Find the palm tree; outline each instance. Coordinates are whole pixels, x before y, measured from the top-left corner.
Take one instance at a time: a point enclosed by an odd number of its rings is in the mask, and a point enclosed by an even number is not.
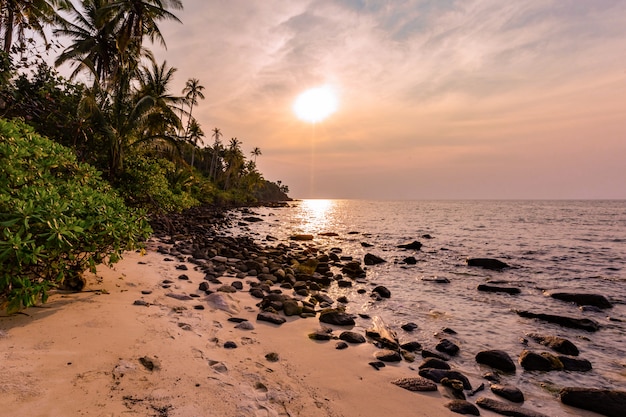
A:
[[[229,145],[224,156],[226,164],[224,186],[224,190],[227,190],[231,188],[231,183],[233,178],[237,178],[241,175],[241,170],[245,163],[245,159],[241,150],[240,146],[242,142],[235,138],[231,138]]]
[[[209,176],[214,180],[216,179],[218,158],[221,146],[220,138],[223,136],[219,128],[215,127],[212,131],[213,133],[212,137],[214,138],[213,151]]]
[[[166,60],[159,66],[154,60],[149,67],[144,65],[140,70],[138,75],[139,87],[138,92],[139,96],[150,96],[154,101],[154,110],[149,116],[150,120],[147,121],[147,125],[153,130],[147,134],[154,134],[156,130],[160,132],[175,131],[179,131],[182,124],[180,119],[175,112],[176,106],[184,102],[182,97],[174,96],[169,93],[169,86],[177,69],[172,67],[168,68]]]
[[[180,23],[180,20],[167,9],[183,10],[182,0],[111,0],[104,8],[105,12],[112,12],[112,20],[118,24],[119,32],[118,37],[119,47],[122,52],[128,49],[139,49],[143,43],[144,37],[148,37],[152,43],[157,39],[164,48],[166,45],[157,23],[162,20],[172,20]]]
[[[256,160],[257,156],[261,156],[262,154],[261,150],[259,147],[255,147],[251,152],[251,154],[254,158],[254,162],[256,165]]]
[[[114,22],[104,18],[102,8],[107,4],[109,0],[84,0],[82,4],[82,12],[71,2],[65,10],[72,21],[62,20],[61,27],[54,30],[54,35],[67,37],[73,40],[72,44],[65,49],[57,58],[55,62],[56,67],[68,62],[73,62],[77,65],[71,75],[73,80],[79,73],[85,71],[94,77],[94,86],[112,77],[116,73],[120,63],[120,58],[116,38],[116,28]]]
[[[52,24],[58,16],[56,11],[57,7],[63,7],[67,2],[62,0],[0,0],[0,31],[3,35],[3,51],[9,54],[13,45],[13,35],[17,34],[18,47],[24,47],[26,39],[26,29],[31,30],[40,35],[47,44],[47,41],[44,29],[46,25]]]
[[[193,107],[198,103],[197,99],[205,99],[205,97],[202,91],[203,91],[205,87],[201,85],[199,79],[192,78],[187,80],[186,84],[182,92],[185,96],[186,101],[188,102],[190,107],[185,135],[187,135],[189,130],[192,118]]]
[[[198,145],[198,142],[203,143],[202,137],[204,137],[204,133],[201,128],[196,119],[193,119],[188,129],[189,142],[192,144],[192,152],[191,165],[193,168],[194,164],[195,150]]]

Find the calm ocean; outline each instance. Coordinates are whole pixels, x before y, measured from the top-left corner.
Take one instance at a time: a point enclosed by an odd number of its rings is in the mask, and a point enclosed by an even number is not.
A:
[[[487,349],[502,349],[516,359],[525,347],[538,352],[547,350],[531,341],[525,346],[521,341],[531,332],[564,337],[579,347],[581,358],[590,360],[594,369],[589,372],[525,372],[519,366],[515,375],[505,376],[501,382],[519,387],[526,394],[526,406],[552,416],[583,415],[583,412],[561,406],[555,395],[562,386],[619,389],[626,389],[626,201],[402,201],[304,200],[291,203],[289,208],[260,208],[252,210],[265,221],[238,228],[233,232],[254,237],[260,243],[271,246],[277,243],[264,241],[268,234],[286,243],[292,234],[314,234],[316,239],[309,243],[325,251],[336,248],[360,261],[367,252],[383,257],[386,263],[367,268],[367,282],[347,289],[332,287],[328,291],[334,298],[344,294],[349,300],[346,311],[382,317],[386,324],[397,330],[401,342],[415,340],[432,350],[439,340],[435,335],[446,327],[458,332],[449,338],[461,347],[461,353],[450,361],[452,367],[465,373],[476,388],[483,381],[488,387],[481,395],[489,395],[488,383],[480,377],[484,371],[475,361],[476,352]],[[519,317],[514,309],[592,319],[601,325],[600,331],[592,333]],[[613,308],[600,311],[584,311],[575,305],[550,298],[549,292],[586,292],[604,295],[614,304]],[[498,258],[513,267],[500,272],[466,266],[467,257]],[[476,291],[479,284],[496,281],[503,286],[520,288],[520,295]],[[374,302],[369,296],[372,284],[385,285],[391,292],[391,298]],[[403,250],[396,247],[416,240],[424,244],[420,251]],[[406,322],[415,322],[420,328],[409,335],[398,327]],[[418,259],[416,265],[408,265],[401,261],[410,255]],[[446,278],[451,282],[444,284],[428,281],[435,277]],[[318,234],[333,231],[337,236],[325,237]],[[359,287],[368,290],[366,294],[357,294]]]

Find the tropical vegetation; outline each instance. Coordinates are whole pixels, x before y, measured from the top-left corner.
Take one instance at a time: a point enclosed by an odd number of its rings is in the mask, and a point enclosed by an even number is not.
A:
[[[181,0],[92,0],[74,1],[52,0],[0,0],[0,164],[0,219],[3,236],[0,245],[0,298],[4,297],[13,309],[31,305],[40,299],[45,301],[47,290],[79,276],[82,271],[104,261],[115,262],[126,249],[137,247],[150,231],[145,221],[148,217],[201,204],[242,204],[254,202],[258,198],[281,198],[289,188],[265,180],[257,168],[256,160],[263,152],[256,146],[247,160],[242,149],[242,141],[235,137],[224,143],[223,131],[216,127],[211,130],[212,145],[208,145],[202,125],[193,113],[205,98],[205,88],[198,78],[189,78],[179,95],[171,89],[177,69],[155,59],[149,47],[155,42],[167,44],[159,26],[164,21],[180,22],[175,13],[183,8]],[[70,79],[61,76],[44,58],[56,52],[55,65],[70,65]],[[65,39],[69,44],[62,47],[57,39]]]

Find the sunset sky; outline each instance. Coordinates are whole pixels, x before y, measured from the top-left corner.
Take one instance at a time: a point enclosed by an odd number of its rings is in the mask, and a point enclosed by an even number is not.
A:
[[[161,27],[169,49],[157,52],[157,59],[177,68],[175,89],[181,91],[187,78],[198,78],[205,87],[205,98],[194,111],[211,144],[210,131],[216,126],[223,132],[225,141],[237,136],[247,155],[257,145],[263,151],[256,164],[267,179],[288,184],[293,198],[435,199],[446,198],[626,198],[626,0],[532,0],[514,3],[497,0],[378,1],[374,0],[326,0],[304,1],[270,0],[184,0],[184,11],[176,13],[184,24],[164,23]],[[323,85],[330,86],[338,95],[338,110],[326,119],[314,124],[298,120],[291,107],[301,91]]]

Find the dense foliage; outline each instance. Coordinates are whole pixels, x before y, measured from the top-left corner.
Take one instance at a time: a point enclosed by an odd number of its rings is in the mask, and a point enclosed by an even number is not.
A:
[[[155,213],[178,211],[200,204],[239,204],[255,202],[259,198],[286,199],[287,187],[266,181],[257,169],[256,158],[262,154],[260,148],[253,148],[250,161],[245,158],[240,139],[232,138],[224,145],[220,128],[212,129],[212,146],[204,142],[205,134],[193,112],[205,97],[204,88],[197,78],[190,78],[179,96],[170,90],[176,70],[165,62],[157,63],[146,44],[156,41],[166,46],[158,25],[164,21],[180,22],[173,12],[182,9],[181,0],[40,0],[27,2],[11,0],[0,2],[0,110],[1,130],[0,165],[0,297],[7,297],[13,310],[45,299],[48,288],[75,280],[84,270],[104,261],[115,262],[124,250],[134,248],[148,233],[143,212],[127,209],[132,207]],[[43,60],[59,48],[54,64],[71,66],[73,73],[67,80]],[[67,46],[46,37],[50,32],[64,39]],[[80,77],[89,83],[76,82]]]
[[[0,243],[0,294],[9,300],[8,309],[12,311],[35,304],[40,298],[45,302],[47,290],[61,284],[74,283],[83,271],[102,262],[114,263],[119,260],[124,251],[134,249],[149,236],[151,231],[144,213],[136,210],[130,210],[93,167],[78,162],[70,150],[39,135],[23,123],[0,120],[0,224],[2,228]]]

